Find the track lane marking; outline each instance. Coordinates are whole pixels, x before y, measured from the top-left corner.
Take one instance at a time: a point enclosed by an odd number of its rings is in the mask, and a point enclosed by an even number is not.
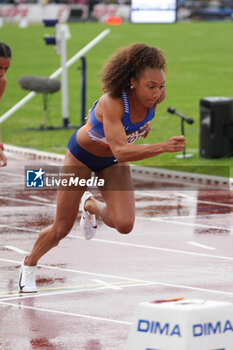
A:
[[[103,285],[104,286],[108,289],[121,290],[122,290],[122,287],[116,286],[111,283],[109,283],[99,279],[92,279],[92,281],[93,281],[99,284],[99,285]]]
[[[95,238],[94,237],[93,242],[98,242],[110,244],[118,245],[137,248],[153,250],[169,252],[169,253],[173,253],[178,254],[176,253],[187,255],[199,256],[208,258],[212,258],[224,260],[233,261],[233,257],[222,256],[216,255],[208,254],[197,252],[181,250],[152,246],[130,243],[115,241],[114,241]],[[4,224],[0,224],[0,227],[6,227],[16,229],[23,231],[27,231],[37,233],[41,232],[38,230],[36,230],[13,227]],[[76,235],[69,234],[66,238],[71,238],[84,240],[84,238]]]
[[[185,194],[179,193],[175,198],[170,195],[162,195],[157,193],[149,192],[144,191],[143,194],[142,194],[136,190],[135,193],[141,197],[149,196],[158,198],[165,198],[171,200],[175,200],[182,199],[185,201],[195,202],[198,203],[211,205],[222,206],[233,208],[233,204],[227,203],[215,202],[200,200],[196,199],[198,198],[186,196]],[[171,190],[172,193],[177,192]],[[230,192],[229,190],[228,192]]]
[[[125,246],[145,249],[162,251],[171,253],[198,256],[208,258],[212,258],[226,260],[233,261],[233,257],[229,257],[216,255],[209,254],[197,252],[180,250],[167,248],[152,246],[143,245],[130,243],[115,241],[100,239],[95,238],[94,237],[93,242],[105,243],[109,244]],[[72,238],[84,240],[84,238],[79,236],[71,235],[68,236]]]
[[[56,207],[56,204],[46,203],[47,204],[37,201],[27,200],[14,198],[10,197],[2,196],[0,196],[0,199],[9,201],[13,201],[23,203],[33,204],[46,206],[55,207]]]
[[[15,173],[11,172],[1,171],[0,175],[5,175],[15,177],[21,177],[25,178],[25,175],[23,175],[20,173]]]
[[[217,248],[213,247],[206,245],[195,242],[189,241],[186,242],[186,243],[194,246],[209,250],[217,250],[215,249]]]
[[[116,276],[104,274],[94,273],[84,271],[68,269],[45,265],[38,265],[38,267],[42,267],[56,270],[72,272],[86,275],[106,277],[108,278],[124,280],[128,281],[132,281],[136,283],[144,283],[150,285],[156,285],[169,287],[173,288],[184,289],[199,291],[207,293],[212,293],[231,296],[233,297],[233,292],[227,292],[218,290],[202,288],[198,287],[188,286],[177,284],[163,282],[155,281],[151,281],[138,279],[134,279],[121,276]],[[16,263],[19,264],[20,262],[12,260],[4,259],[0,258],[0,261]],[[106,287],[102,287],[100,288],[104,288]],[[35,294],[34,297],[36,296]]]
[[[188,226],[197,227],[213,229],[218,230],[225,230],[230,232],[233,231],[233,229],[229,228],[219,227],[218,226],[206,225],[194,223],[190,223],[178,221],[164,219],[162,218],[160,219],[156,217],[139,217],[138,215],[137,219],[154,221],[162,223],[162,222],[165,223],[170,224],[168,223],[174,224]]]
[[[6,245],[3,247],[9,250],[14,251],[20,254],[27,254],[30,252],[26,251],[25,251],[16,247],[10,245]]]
[[[10,229],[22,231],[26,231],[35,233],[39,233],[40,231],[41,230],[30,229],[23,227],[12,226],[10,225],[4,224],[0,224],[0,227],[5,227]]]
[[[76,291],[80,290],[80,288],[100,287],[99,283],[97,284],[91,284],[83,283],[83,284],[67,286],[63,286],[47,287],[38,288],[38,291],[42,291],[40,292],[47,291],[54,291],[62,290],[66,289],[65,293],[68,291],[66,290],[72,289]],[[4,294],[0,296],[0,298],[6,297],[6,300],[12,300],[8,298],[7,297],[10,297],[15,294],[19,295],[19,290],[11,290],[9,291],[0,291],[0,294]],[[22,298],[30,295],[31,294],[21,293],[20,296],[20,298]],[[123,283],[125,282],[113,282],[110,284],[116,284]],[[38,294],[34,294],[33,296],[40,295]],[[14,297],[11,299],[13,300],[16,298]],[[51,293],[50,293],[46,295],[51,295]],[[82,291],[86,290],[87,289],[83,289]],[[45,295],[45,294],[46,293],[42,294]],[[1,299],[0,299],[1,301],[3,300]]]
[[[160,216],[161,219],[180,219],[185,219],[194,218],[198,220],[199,219],[206,218],[210,218],[212,219],[214,217],[220,218],[225,217],[232,217],[232,213],[220,213],[218,214],[208,214],[188,215],[170,216]],[[139,218],[139,216],[136,217]]]
[[[75,313],[67,312],[56,310],[54,310],[46,308],[42,308],[24,305],[22,304],[19,305],[6,302],[1,302],[0,300],[0,304],[17,308],[21,308],[28,309],[41,312],[53,313],[54,314],[66,316],[71,316],[75,317],[88,319],[97,321],[114,323],[119,324],[130,326],[133,325],[131,324],[133,323],[124,321],[101,317],[94,316],[81,314]]]
[[[12,182],[7,184],[3,183],[0,183],[0,187],[3,187],[5,190],[7,187],[11,187],[12,188],[14,186],[19,186],[24,185],[24,182]]]
[[[38,196],[33,195],[29,195],[29,199],[30,198],[34,200],[47,203],[51,202],[49,199]]]
[[[154,283],[152,282],[139,279],[131,278],[120,276],[106,274],[93,272],[77,270],[75,269],[63,268],[55,266],[46,265],[38,264],[37,267],[47,268],[48,269],[62,271],[80,274],[92,276],[103,277],[109,278],[122,280],[125,281],[131,281],[139,283],[139,282],[146,283]],[[0,261],[5,262],[17,264],[20,264],[21,266],[21,262],[16,260],[0,258]]]
[[[81,284],[78,286],[64,286],[56,287],[42,288],[38,288],[38,291],[43,293],[20,293],[19,290],[9,291],[10,294],[0,296],[0,302],[16,300],[22,300],[32,298],[38,298],[52,296],[52,297],[57,296],[64,295],[87,292],[97,292],[103,290],[109,289],[109,285],[119,285],[119,287],[124,288],[138,287],[154,285],[154,282],[148,283],[149,282],[141,283],[136,283],[132,281],[125,282],[121,281],[117,282],[108,283],[108,286],[102,286],[98,283],[99,284]],[[67,290],[59,291],[62,289],[66,289]],[[6,291],[2,291],[2,293],[6,293]],[[52,291],[50,292],[42,292],[44,291]],[[70,288],[70,290],[67,289]]]

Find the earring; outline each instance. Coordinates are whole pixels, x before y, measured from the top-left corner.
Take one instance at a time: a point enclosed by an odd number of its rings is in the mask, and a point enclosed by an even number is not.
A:
[[[130,85],[130,89],[133,89],[135,87],[132,85]]]

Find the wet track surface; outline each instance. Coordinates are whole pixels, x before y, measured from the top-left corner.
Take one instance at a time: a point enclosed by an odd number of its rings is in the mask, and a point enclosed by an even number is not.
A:
[[[142,189],[138,178],[135,192],[136,204],[136,223],[131,235],[121,235],[99,223],[97,237],[87,242],[79,233],[79,216],[71,232],[60,244],[41,259],[37,271],[37,282],[39,293],[32,295],[19,294],[17,285],[20,264],[27,252],[31,250],[40,230],[50,224],[54,217],[56,206],[56,191],[47,191],[25,190],[25,180],[24,169],[25,165],[49,165],[52,161],[25,159],[9,154],[7,167],[0,169],[0,266],[1,276],[0,299],[0,349],[8,350],[37,349],[120,350],[125,348],[129,331],[137,305],[141,302],[178,297],[233,301],[233,276],[232,272],[233,254],[233,242],[232,229],[233,193],[229,191],[221,191],[184,189],[182,185],[174,190],[168,190],[164,182],[164,190],[156,190],[149,187]]]

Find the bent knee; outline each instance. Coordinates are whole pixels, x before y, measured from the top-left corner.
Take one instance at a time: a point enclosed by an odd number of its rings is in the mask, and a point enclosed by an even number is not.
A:
[[[119,223],[115,225],[115,227],[119,233],[124,234],[129,234],[132,230],[134,226],[134,219],[133,221],[129,220],[130,221],[120,222]]]
[[[56,227],[56,225],[53,229],[52,240],[53,245],[56,246],[58,245],[60,241],[68,235],[71,229],[71,227],[64,225],[64,227],[63,225]]]

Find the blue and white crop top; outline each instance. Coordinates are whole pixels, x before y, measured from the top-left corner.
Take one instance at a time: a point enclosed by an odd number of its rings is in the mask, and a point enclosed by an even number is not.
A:
[[[155,112],[153,108],[150,108],[147,115],[144,120],[138,123],[132,123],[130,117],[130,106],[127,91],[123,91],[122,95],[124,106],[124,114],[122,120],[121,120],[126,133],[127,139],[127,143],[134,143],[136,140],[144,135],[150,127],[151,121],[154,117]],[[88,134],[91,139],[95,141],[103,143],[109,145],[106,139],[102,122],[98,121],[95,115],[95,108],[98,102],[98,99],[92,107],[90,116],[86,125]]]

